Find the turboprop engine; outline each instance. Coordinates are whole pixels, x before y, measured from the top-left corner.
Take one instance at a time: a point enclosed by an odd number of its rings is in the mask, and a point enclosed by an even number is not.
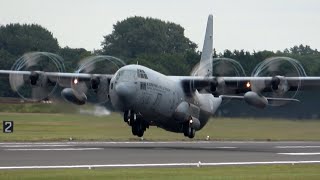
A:
[[[274,92],[280,95],[281,95],[285,93],[289,90],[289,86],[287,80],[282,76],[274,76],[271,81],[271,87]]]
[[[85,104],[86,102],[91,103],[103,105],[109,101],[109,90],[110,80],[107,76],[103,76],[104,73],[106,75],[111,74],[115,74],[119,68],[126,64],[121,60],[111,56],[100,55],[98,56],[91,56],[84,59],[79,62],[78,69],[74,72],[79,73],[85,73],[92,74],[90,81],[86,80],[76,77],[71,80],[71,88],[74,90],[67,89],[63,92],[62,96],[67,100],[75,104]],[[100,74],[100,77],[95,75]]]
[[[246,103],[255,107],[262,108],[262,109],[266,107],[269,103],[267,98],[261,94],[253,91],[248,91],[248,92],[244,94],[244,99]],[[289,86],[287,80],[282,76],[273,76],[270,83],[272,91],[278,95],[282,95],[286,93],[289,89]]]
[[[190,83],[190,92],[194,92],[195,89],[202,93],[205,92],[210,93],[217,97],[222,94],[231,94],[235,93],[235,89],[239,86],[239,82],[235,81],[232,85],[234,87],[227,86],[223,78],[222,77],[234,77],[246,76],[243,68],[240,63],[235,60],[228,58],[215,58],[206,65],[200,66],[200,64],[197,64],[193,69],[191,73],[192,76],[197,76],[200,78],[191,82]],[[202,72],[206,72],[209,65],[210,66],[211,66],[209,63],[212,63],[212,70],[212,74],[205,74],[207,75],[202,74]],[[214,79],[211,79],[213,75]],[[202,82],[201,80],[202,77]],[[210,80],[207,79],[209,78]]]
[[[299,90],[301,85],[301,81],[299,79],[294,81],[290,81],[286,80],[291,78],[289,77],[302,77],[306,76],[305,71],[300,63],[296,60],[291,58],[285,57],[273,57],[265,60],[256,66],[251,75],[253,77],[271,77],[273,78],[263,81],[258,79],[254,79],[250,81],[252,91],[248,92],[244,95],[244,98],[247,103],[256,107],[263,108],[268,105],[273,106],[281,106],[286,104],[291,101],[296,101],[295,98]]]
[[[45,72],[64,72],[63,59],[59,56],[55,54],[46,52],[32,52],[25,54],[16,61],[13,65],[11,69],[15,71],[28,71],[32,72],[28,75],[23,75],[19,73],[10,74],[9,79],[10,85],[13,91],[15,91],[22,99],[30,101],[37,102],[48,99],[52,97],[54,92],[57,87],[57,83],[59,83],[60,77],[50,77],[46,76]]]

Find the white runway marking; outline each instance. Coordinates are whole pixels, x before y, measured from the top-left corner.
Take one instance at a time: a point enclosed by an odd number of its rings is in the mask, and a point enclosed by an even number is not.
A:
[[[236,149],[238,147],[212,147],[212,148],[219,149]],[[211,149],[211,148],[210,148],[210,149]]]
[[[0,147],[7,148],[13,148],[28,147],[69,147],[74,145],[60,144],[20,144],[22,145],[16,144],[18,145],[0,145]]]
[[[320,148],[320,146],[277,146],[274,148],[285,149],[297,149],[312,148]]]
[[[150,141],[122,141],[124,142],[118,141],[113,141],[101,142],[97,141],[93,142],[92,141],[86,142],[73,142],[69,141],[71,142],[21,142],[23,143],[16,142],[0,143],[0,145],[39,145],[43,144],[44,145],[63,144],[77,145],[80,144],[80,145],[85,144],[178,144],[176,143],[183,144],[199,144],[206,143],[212,144],[226,143],[224,142],[204,141],[167,141],[169,142],[163,141],[154,141],[156,142]],[[231,143],[233,142],[229,142],[227,143]]]
[[[36,148],[38,149],[34,148],[30,149],[32,148],[28,149],[3,149],[6,151],[77,151],[92,150],[101,150],[104,148],[54,148],[46,149]]]
[[[305,153],[301,152],[299,153],[278,153],[276,154],[285,155],[291,155],[300,156],[315,155],[320,155],[320,152],[315,152]]]
[[[257,141],[168,141],[170,142],[162,141],[155,142],[149,141],[122,141],[124,142],[118,141],[113,141],[101,142],[97,141],[93,142],[75,142],[69,141],[71,142],[4,142],[0,143],[0,145],[23,145],[21,144],[30,145],[38,145],[45,144],[43,145],[63,144],[67,144],[74,145],[81,144],[79,145],[86,144],[178,144],[222,144],[226,143],[235,144],[244,144],[248,143],[257,144],[261,144],[268,143],[266,144],[279,143],[277,142]],[[307,143],[304,141],[284,141],[281,143],[291,143],[289,144],[296,143]]]
[[[0,167],[0,170],[11,169],[51,169],[72,168],[99,168],[118,167],[175,167],[184,166],[184,167],[188,166],[192,167],[193,166],[199,167],[200,166],[216,166],[237,165],[262,165],[283,164],[309,164],[320,163],[320,161],[271,161],[267,162],[231,162],[211,163],[173,163],[153,164],[115,164],[95,165],[71,165],[51,166],[4,166]]]

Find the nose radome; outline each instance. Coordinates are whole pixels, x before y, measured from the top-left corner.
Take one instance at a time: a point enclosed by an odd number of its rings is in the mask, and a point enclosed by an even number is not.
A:
[[[125,101],[128,101],[133,98],[134,92],[134,90],[130,87],[128,86],[124,83],[118,83],[115,87],[115,91],[119,98],[120,98]]]

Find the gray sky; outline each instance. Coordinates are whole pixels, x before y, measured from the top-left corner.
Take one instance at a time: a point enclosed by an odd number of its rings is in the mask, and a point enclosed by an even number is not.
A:
[[[156,1],[148,0],[37,0],[0,0],[0,24],[17,23],[37,23],[47,28],[58,40],[61,47],[68,46],[74,48],[78,48],[82,47],[88,50],[99,49],[103,36],[111,33],[113,26],[116,22],[135,15],[152,17],[181,24],[185,29],[185,35],[198,45],[202,50],[203,39],[207,17],[210,13],[214,15],[214,47],[220,52],[226,49],[243,49],[251,51],[256,50],[282,50],[293,45],[306,44],[314,48],[320,49],[320,0],[175,0],[158,0]]]

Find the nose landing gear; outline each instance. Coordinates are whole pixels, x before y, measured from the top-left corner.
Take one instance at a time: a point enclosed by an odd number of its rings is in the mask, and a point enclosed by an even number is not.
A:
[[[144,121],[138,120],[136,120],[132,125],[132,134],[138,136],[138,137],[142,137],[143,136],[146,129],[146,127],[143,122]]]
[[[143,136],[146,129],[147,127],[148,129],[148,124],[144,121],[140,115],[135,114],[132,110],[129,110],[124,112],[124,120],[130,127],[131,125],[132,130],[132,134],[136,136],[141,137]]]

